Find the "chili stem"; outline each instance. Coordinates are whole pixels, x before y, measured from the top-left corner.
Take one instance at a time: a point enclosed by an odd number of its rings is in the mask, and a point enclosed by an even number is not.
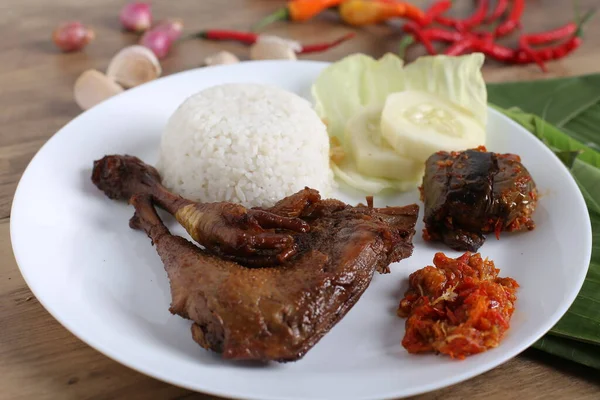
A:
[[[585,24],[593,17],[596,12],[596,9],[592,9],[587,11],[582,18],[578,18],[577,25],[577,30],[575,34],[577,36],[582,37],[583,33],[582,29]]]
[[[251,31],[257,31],[262,29],[268,25],[278,21],[281,21],[290,19],[290,14],[289,10],[286,6],[285,8],[281,8],[269,15],[264,18],[257,23],[252,26]]]
[[[401,39],[398,50],[398,54],[401,59],[404,59],[406,54],[407,49],[413,44],[415,43],[415,39],[412,35],[408,34]]]

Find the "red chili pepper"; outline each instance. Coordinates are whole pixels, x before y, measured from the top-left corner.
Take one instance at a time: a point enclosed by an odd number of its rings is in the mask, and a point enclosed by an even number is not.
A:
[[[442,25],[450,27],[455,27],[457,22],[457,20],[453,18],[449,17],[445,17],[441,15],[438,15],[438,16],[434,18],[435,22],[436,22]]]
[[[562,58],[575,50],[582,44],[582,40],[580,36],[573,36],[568,40],[560,45],[556,47],[552,50],[552,59],[558,59]]]
[[[481,24],[485,18],[489,8],[489,0],[478,0],[478,5],[475,11],[472,15],[467,18],[463,19],[458,19],[446,17],[439,15],[435,18],[435,21],[443,25],[453,27],[458,30],[463,31],[468,31],[477,26]]]
[[[493,42],[493,38],[489,37],[490,38],[478,38],[475,42],[475,50],[481,52],[490,57],[502,62],[509,62],[515,58],[515,50],[498,44]]]
[[[460,41],[456,42],[451,46],[444,52],[445,55],[456,56],[464,54],[475,47],[475,37],[469,36]]]
[[[248,32],[228,30],[206,30],[193,35],[195,37],[199,37],[211,40],[222,41],[234,41],[250,45],[255,43],[258,39],[259,35],[252,32]],[[306,45],[303,45],[298,54],[305,54],[325,51],[338,45],[354,37],[355,33],[351,32],[333,41]]]
[[[243,43],[248,44],[254,44],[258,38],[258,34],[251,32],[246,32],[230,30],[218,30],[209,30],[203,31],[193,35],[195,37],[199,37],[211,40],[220,41],[234,41]]]
[[[528,59],[521,54],[526,54],[537,63],[544,72],[548,72],[543,60],[560,58],[577,48],[581,43],[582,27],[591,17],[596,10],[589,10],[577,23],[572,22],[558,28],[549,31],[521,36],[519,40],[519,46],[522,51],[519,57],[524,61]],[[565,38],[570,36],[570,39],[557,48],[547,48],[536,51],[530,46],[533,44],[542,44]]]
[[[453,42],[460,41],[464,36],[461,32],[447,30],[440,28],[430,28],[422,31],[422,34],[430,40],[434,41]]]
[[[534,60],[536,64],[540,67],[543,72],[547,72],[547,69],[543,61],[539,55],[540,54],[536,53],[534,49],[532,49],[528,42],[526,37],[522,36],[519,40],[519,46],[530,58]]]
[[[338,45],[345,41],[346,41],[352,38],[356,35],[353,31],[333,41],[329,42],[315,44],[305,45],[302,46],[302,50],[297,54],[306,54],[325,51]]]
[[[537,50],[538,55],[539,55],[542,60],[551,60],[553,56],[553,48],[549,47],[548,48],[540,49]],[[531,60],[528,61],[531,62]]]
[[[532,34],[527,34],[522,36],[521,39],[526,41],[529,45],[536,45],[543,44],[561,39],[575,34],[577,30],[577,23],[571,22],[563,26],[549,31]]]
[[[448,10],[452,5],[452,0],[441,0],[435,2],[425,11],[425,15],[420,24],[421,26],[425,26],[429,25],[439,16]]]
[[[577,34],[577,31],[581,29],[586,22],[594,15],[596,10],[590,10],[578,21],[568,23],[558,28],[548,31],[523,35],[522,37],[529,45],[536,45],[543,44],[562,39]]]
[[[550,46],[540,49],[534,50],[538,58],[542,61],[547,61],[556,60],[564,57],[578,48],[582,43],[581,37],[576,35],[568,39],[557,46]],[[515,55],[513,62],[520,64],[526,64],[534,62],[533,57],[521,48]]]
[[[495,8],[490,16],[486,18],[484,22],[486,23],[490,23],[495,21],[501,17],[504,14],[508,7],[508,0],[497,0]]]
[[[423,44],[427,51],[431,55],[436,55],[437,53],[428,37],[423,34],[423,31],[420,26],[416,23],[408,22],[403,25],[403,30],[407,33],[412,34],[415,39],[416,40]]]
[[[469,30],[481,24],[485,18],[489,8],[489,0],[479,0],[477,10],[469,17],[461,21],[460,22],[459,28],[462,28],[466,30]]]
[[[511,33],[520,26],[520,20],[524,11],[525,5],[525,0],[514,0],[513,7],[509,15],[508,19],[501,24],[496,28],[494,33],[496,37],[500,37],[505,36]]]

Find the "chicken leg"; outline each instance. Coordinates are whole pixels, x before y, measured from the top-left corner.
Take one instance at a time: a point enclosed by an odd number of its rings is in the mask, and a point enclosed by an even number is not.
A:
[[[221,353],[224,359],[270,361],[297,361],[321,339],[355,304],[371,282],[374,271],[385,272],[390,263],[410,256],[418,211],[418,205],[378,209],[362,206],[352,207],[336,200],[320,200],[317,190],[307,189],[285,199],[267,211],[304,217],[311,224],[308,232],[294,234],[299,248],[298,254],[278,268],[249,268],[209,253],[181,237],[172,235],[159,218],[152,204],[153,198],[149,195],[134,195],[130,200],[136,211],[130,222],[131,227],[144,230],[154,244],[169,278],[172,298],[170,312],[192,321],[192,337],[201,347]]]
[[[221,202],[215,203],[201,203],[193,202],[171,193],[162,185],[158,171],[135,157],[126,155],[111,155],[95,161],[92,176],[93,183],[111,199],[129,200],[134,194],[143,194],[152,196],[153,202],[174,216],[195,241],[213,253],[254,266],[262,266],[282,263],[296,252],[296,247],[290,234],[281,231],[306,232],[310,226],[301,219],[277,215],[264,210],[246,208],[237,204]]]

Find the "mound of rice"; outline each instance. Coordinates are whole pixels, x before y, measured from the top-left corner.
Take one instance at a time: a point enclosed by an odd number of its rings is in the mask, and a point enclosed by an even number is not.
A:
[[[327,196],[333,183],[333,176],[329,166],[329,141],[325,126],[313,109],[308,101],[294,94],[275,87],[256,84],[226,84],[206,89],[186,99],[170,118],[161,139],[160,158],[157,166],[163,178],[164,185],[172,191],[192,200],[203,202],[225,201],[239,203],[247,207],[271,207],[275,202],[308,186]]]

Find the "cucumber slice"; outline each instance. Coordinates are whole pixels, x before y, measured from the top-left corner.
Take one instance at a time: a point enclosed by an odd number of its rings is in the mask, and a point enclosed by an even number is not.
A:
[[[386,100],[381,117],[381,131],[382,135],[396,152],[417,161],[423,162],[436,151],[459,151],[485,144],[486,132],[473,116],[452,103],[427,92],[415,91],[405,91],[389,95]]]
[[[398,154],[382,137],[380,129],[380,122],[382,107],[366,107],[348,121],[345,133],[345,141],[351,149],[357,172],[372,177],[403,181],[416,181],[421,177],[424,170],[424,164]]]

